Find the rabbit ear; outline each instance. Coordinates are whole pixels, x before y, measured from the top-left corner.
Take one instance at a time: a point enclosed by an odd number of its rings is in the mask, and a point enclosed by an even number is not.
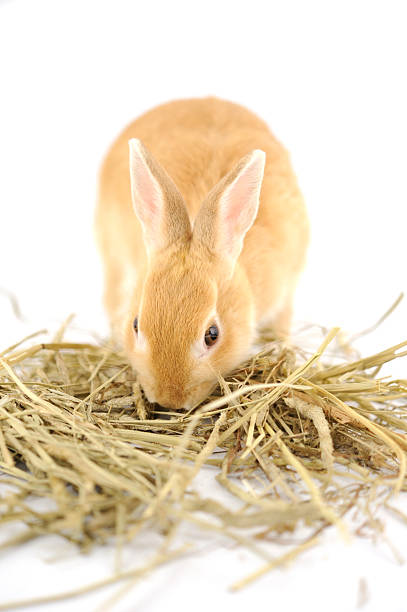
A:
[[[191,234],[191,226],[187,211],[181,194],[173,181],[153,157],[140,140],[133,138],[129,140],[130,154],[130,169],[132,200],[135,212],[142,226],[146,245],[149,251],[155,251],[166,247],[179,240],[187,240]]]
[[[242,249],[244,237],[256,218],[259,202],[260,191],[263,177],[265,161],[265,153],[260,150],[254,150],[240,160],[236,166],[213,188],[202,205],[195,222],[193,233],[194,238],[205,244],[212,251],[223,257],[227,257],[234,264]]]

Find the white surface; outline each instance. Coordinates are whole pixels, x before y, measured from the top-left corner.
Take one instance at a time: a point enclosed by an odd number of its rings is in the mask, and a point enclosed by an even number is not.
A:
[[[209,0],[202,4],[184,2],[72,1],[19,1],[0,2],[0,203],[1,209],[0,286],[16,294],[27,322],[16,322],[7,299],[0,295],[1,347],[45,325],[52,329],[71,312],[77,312],[76,327],[104,334],[107,329],[101,306],[101,275],[91,229],[97,168],[107,145],[128,121],[151,106],[171,98],[215,94],[243,103],[265,118],[289,150],[310,210],[313,243],[297,298],[296,322],[313,321],[327,326],[340,325],[351,334],[374,323],[406,286],[405,252],[407,140],[405,74],[406,47],[404,2],[217,2]],[[266,610],[356,610],[359,579],[366,578],[370,597],[363,610],[398,612],[407,611],[406,566],[399,566],[387,546],[360,539],[345,547],[332,529],[322,546],[305,554],[293,567],[270,574],[245,591],[231,595],[226,587],[258,565],[245,551],[213,544],[201,537],[202,552],[161,569],[137,585],[114,609],[125,611],[233,609],[237,612],[258,605]],[[114,567],[114,552],[106,548],[80,558],[54,537],[11,551],[0,552],[1,601],[66,589],[108,575]],[[372,336],[360,343],[365,353],[397,343],[407,336],[406,303]],[[107,599],[108,590],[66,603],[50,605],[47,610],[92,610]],[[407,547],[406,528],[388,518],[388,535],[401,551]],[[147,533],[144,546],[128,552],[134,564],[143,563],[150,541]],[[405,364],[395,363],[388,371],[405,376]],[[66,560],[49,563],[50,558],[67,554]],[[405,495],[399,502],[406,508]]]

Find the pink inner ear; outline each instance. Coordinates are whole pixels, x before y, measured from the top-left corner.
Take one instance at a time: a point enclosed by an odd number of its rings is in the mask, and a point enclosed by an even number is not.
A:
[[[156,181],[143,160],[138,159],[133,166],[133,178],[135,190],[135,205],[136,211],[140,219],[143,223],[147,232],[158,230],[160,211],[160,192]]]
[[[221,199],[221,206],[224,211],[223,221],[224,225],[225,237],[227,244],[225,245],[228,250],[232,251],[242,239],[254,220],[257,211],[258,199],[258,194],[260,186],[261,176],[256,164],[251,164],[243,170],[240,176],[226,190]]]
[[[228,195],[229,203],[225,220],[229,224],[235,224],[239,222],[239,218],[244,214],[249,205],[248,201],[250,198],[247,182],[247,178],[245,175],[239,177],[232,187],[231,191]]]

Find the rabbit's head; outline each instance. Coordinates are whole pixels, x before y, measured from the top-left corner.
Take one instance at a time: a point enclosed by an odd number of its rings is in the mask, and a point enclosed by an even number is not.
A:
[[[255,337],[255,318],[254,303],[249,280],[238,263],[245,235],[251,226],[257,214],[266,154],[259,150],[254,150],[242,159],[212,190],[203,203],[195,219],[191,222],[183,198],[173,182],[140,141],[133,138],[130,142],[130,161],[132,196],[135,212],[141,224],[148,257],[147,269],[135,287],[131,310],[125,323],[125,349],[149,401],[174,409],[189,408],[204,400],[218,381],[218,374],[225,375],[250,355]]]

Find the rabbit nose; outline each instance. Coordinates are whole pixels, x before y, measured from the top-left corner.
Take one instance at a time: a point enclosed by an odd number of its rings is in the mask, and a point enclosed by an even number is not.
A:
[[[167,393],[158,394],[156,398],[156,402],[162,407],[166,409],[173,410],[179,410],[183,408],[185,403],[184,400],[185,400],[184,393],[181,391],[172,389]]]
[[[171,401],[166,401],[163,399],[156,403],[156,405],[164,410],[177,410],[182,408],[182,404],[178,404]]]

